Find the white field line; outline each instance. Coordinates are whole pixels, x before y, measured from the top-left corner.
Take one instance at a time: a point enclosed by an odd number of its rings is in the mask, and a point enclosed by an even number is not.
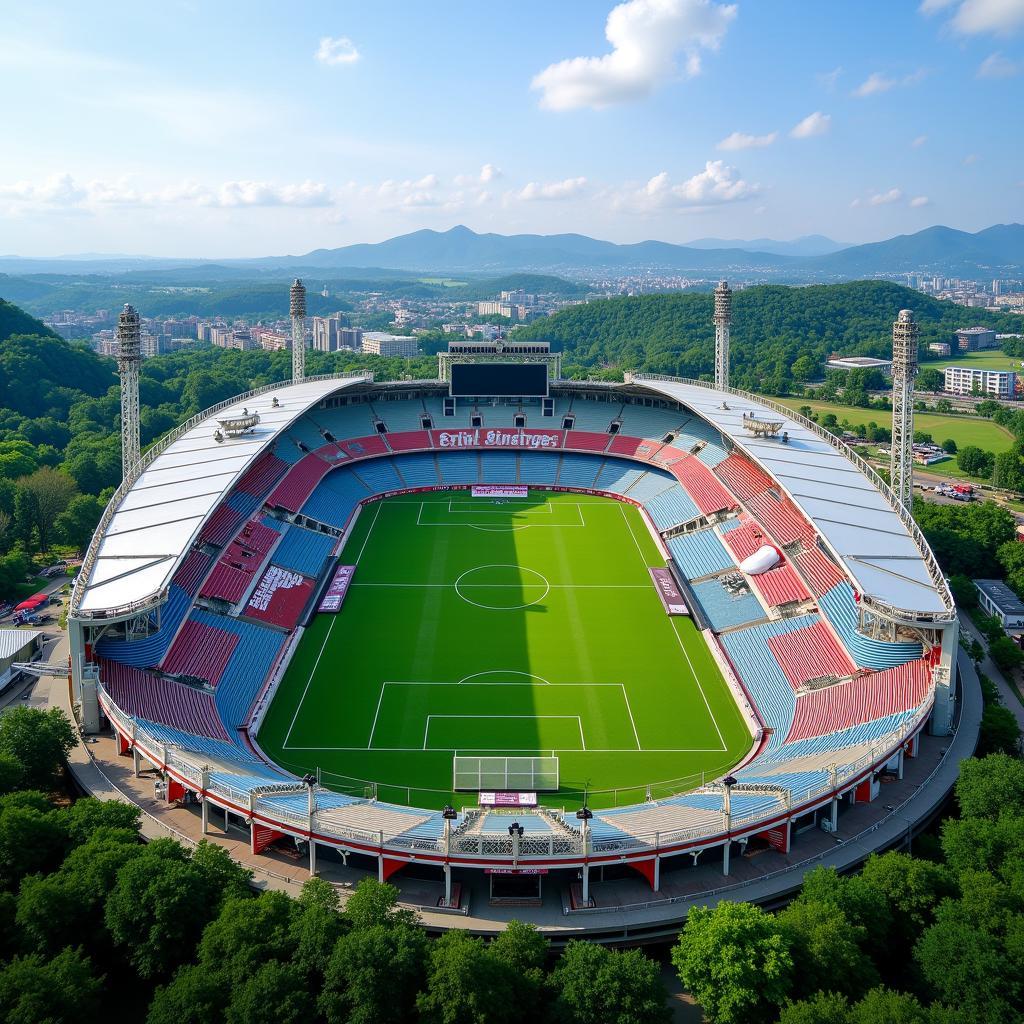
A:
[[[575,720],[579,728],[582,750],[587,751],[580,715],[509,715],[487,714],[428,714],[426,719],[422,751],[437,750],[448,751],[456,748],[428,748],[429,729],[433,719],[463,720],[529,720],[533,721],[544,720]],[[501,749],[499,748],[478,748],[482,749]],[[530,748],[511,748],[515,749],[532,749]],[[411,750],[416,748],[405,748]]]

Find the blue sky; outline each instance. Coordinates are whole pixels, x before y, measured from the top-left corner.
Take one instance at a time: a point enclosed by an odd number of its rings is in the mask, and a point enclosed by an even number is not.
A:
[[[303,3],[15,4],[0,0],[0,253],[29,255],[104,251],[211,257],[296,253],[462,222],[479,231],[577,231],[622,242],[654,237],[679,243],[702,236],[789,238],[817,231],[845,241],[868,241],[941,223],[968,230],[1024,218],[1024,147],[1020,127],[1024,82],[1024,0],[867,0],[843,4],[781,0],[631,0],[618,6],[604,2]]]

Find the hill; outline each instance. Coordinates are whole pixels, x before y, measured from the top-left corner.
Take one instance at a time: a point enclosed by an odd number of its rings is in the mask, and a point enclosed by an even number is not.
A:
[[[17,306],[0,298],[0,344],[15,335],[37,335],[52,338],[58,337],[49,328]],[[0,280],[0,288],[4,282]]]
[[[809,261],[805,265],[809,270],[840,277],[902,273],[921,271],[972,278],[1016,276],[1024,272],[1024,225],[1020,224],[993,225],[974,234],[942,226],[930,227],[914,234],[898,236],[885,241],[856,246]]]
[[[739,239],[701,238],[684,243],[690,248],[707,249],[741,249],[751,251],[757,251],[803,259],[829,254],[849,247],[849,243],[838,242],[821,234],[811,234],[787,241],[765,238],[747,240]]]
[[[560,271],[603,268],[653,268],[700,273],[757,267],[767,270],[786,268],[790,261],[779,255],[730,249],[697,249],[651,240],[630,244],[618,244],[578,234],[541,235],[537,234],[503,235],[493,233],[479,234],[462,225],[443,232],[424,229],[373,244],[363,243],[332,249],[318,249],[292,260],[319,267],[383,266],[422,271]]]
[[[1009,314],[989,314],[930,298],[890,282],[862,281],[852,283],[794,288],[774,285],[753,287],[735,292],[732,334],[732,382],[737,386],[755,391],[781,392],[794,373],[794,363],[804,355],[811,361],[810,372],[815,375],[831,352],[883,356],[891,351],[891,325],[899,309],[912,308],[921,326],[921,343],[948,338],[967,321],[1009,330],[1016,319]],[[636,370],[699,378],[713,373],[714,332],[711,321],[713,300],[711,294],[690,292],[602,300],[571,308],[517,331],[516,339],[538,338],[551,341],[565,353],[566,371],[582,376]],[[798,375],[808,364],[798,364]]]

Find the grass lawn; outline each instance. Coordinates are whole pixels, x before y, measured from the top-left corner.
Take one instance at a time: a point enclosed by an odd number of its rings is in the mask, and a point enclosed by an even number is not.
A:
[[[557,756],[561,789],[542,798],[553,806],[578,804],[585,786],[597,808],[643,800],[649,783],[656,797],[701,784],[701,772],[717,778],[749,749],[750,734],[703,638],[688,617],[667,617],[647,570],[665,563],[636,508],[607,498],[532,491],[529,499],[497,503],[458,491],[398,496],[364,508],[340,561],[359,566],[341,612],[317,616],[307,628],[260,731],[259,741],[270,756],[297,773],[320,769],[323,784],[361,796],[372,781],[380,799],[436,807],[466,798],[453,792],[453,756]]]
[[[960,448],[973,445],[995,453],[1009,450],[1014,439],[1011,433],[990,420],[979,417],[957,416],[917,412],[914,417],[915,429],[930,433],[937,444],[951,437]],[[816,414],[834,413],[840,422],[846,419],[851,425],[866,424],[873,421],[879,425],[891,428],[891,413],[887,411],[843,406],[825,402],[816,402],[799,399],[779,399],[782,403],[797,411],[808,404]],[[946,472],[945,467],[951,463],[937,463],[935,472]],[[950,461],[955,469],[955,460]]]
[[[921,369],[935,369],[942,370],[949,366],[968,366],[976,369],[1013,370],[1017,372],[1022,372],[1022,361],[1020,357],[1013,357],[1006,355],[1002,350],[994,349],[976,352],[962,353],[934,362],[929,361],[921,363]]]

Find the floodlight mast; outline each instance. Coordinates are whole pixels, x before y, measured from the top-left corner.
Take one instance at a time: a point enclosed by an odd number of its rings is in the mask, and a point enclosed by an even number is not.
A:
[[[909,510],[912,502],[913,484],[913,421],[914,415],[913,398],[914,384],[918,371],[918,328],[911,310],[905,309],[900,311],[893,325],[893,392],[892,399],[893,415],[890,466],[891,487],[902,506]]]
[[[307,310],[306,303],[306,290],[300,279],[296,278],[290,289],[290,308],[292,343],[292,383],[301,383],[305,377],[305,319]]]
[[[714,309],[713,322],[715,326],[715,385],[719,388],[729,388],[729,356],[732,303],[732,291],[726,281],[722,279],[714,290]]]
[[[141,339],[139,314],[133,306],[125,304],[118,320],[117,333],[118,350],[117,361],[120,380],[122,470],[123,479],[128,479],[141,457],[140,438],[140,415],[139,388],[141,357]]]

